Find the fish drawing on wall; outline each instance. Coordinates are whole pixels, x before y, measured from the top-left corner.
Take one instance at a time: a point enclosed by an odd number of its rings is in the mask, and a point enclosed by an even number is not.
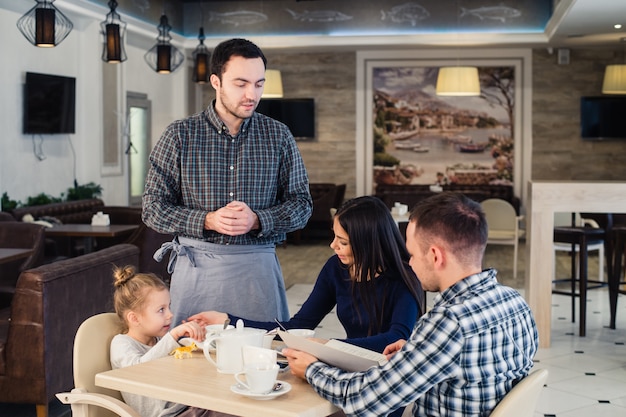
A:
[[[231,24],[235,26],[246,25],[250,25],[266,21],[268,18],[268,16],[262,13],[251,11],[236,11],[234,12],[227,12],[223,13],[215,12],[210,12],[209,21],[218,21],[223,24]]]
[[[141,10],[142,13],[149,9],[150,7],[149,0],[132,0],[133,5]]]
[[[354,17],[337,11],[329,10],[306,11],[299,13],[289,9],[284,9],[289,13],[290,13],[294,20],[312,22],[336,22],[349,20]]]
[[[461,7],[460,16],[462,18],[468,16],[473,16],[477,17],[481,20],[489,19],[494,20],[498,20],[505,24],[507,18],[508,19],[520,17],[522,14],[520,10],[511,7],[503,6],[487,6],[473,9],[469,9]]]
[[[389,11],[381,10],[382,15],[381,20],[385,20],[388,19],[395,23],[410,22],[413,27],[420,21],[430,17],[430,13],[425,8],[419,4],[414,2],[410,2],[393,7]]]

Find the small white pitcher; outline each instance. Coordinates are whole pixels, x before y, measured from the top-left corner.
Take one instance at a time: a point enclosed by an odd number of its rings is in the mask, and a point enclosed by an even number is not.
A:
[[[220,332],[219,334],[211,335],[206,339],[203,349],[206,358],[217,367],[218,372],[225,373],[234,374],[243,370],[243,359],[242,348],[249,345],[259,347],[263,347],[263,337],[266,332],[261,329],[245,328],[238,323],[237,328]],[[216,359],[214,360],[210,353],[210,347],[215,341],[215,353]]]

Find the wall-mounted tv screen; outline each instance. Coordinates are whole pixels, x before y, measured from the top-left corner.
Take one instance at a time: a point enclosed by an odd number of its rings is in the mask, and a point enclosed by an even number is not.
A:
[[[274,99],[261,99],[256,111],[273,118],[287,125],[296,140],[311,139],[315,137],[315,107],[313,98],[278,98]]]
[[[626,96],[598,96],[594,97],[581,97],[580,115],[581,117],[581,137],[586,140],[626,139]]]
[[[55,75],[27,72],[24,88],[23,101],[23,134],[64,134],[75,133],[75,78]]]

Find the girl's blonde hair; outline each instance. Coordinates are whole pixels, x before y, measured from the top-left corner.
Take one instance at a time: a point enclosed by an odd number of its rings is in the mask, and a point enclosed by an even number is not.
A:
[[[128,311],[140,311],[142,310],[150,290],[162,290],[167,289],[166,285],[159,277],[152,273],[136,273],[134,266],[128,265],[122,268],[118,267],[114,268],[113,274],[114,280],[114,294],[113,299],[115,311],[122,324],[122,333],[128,332],[128,325],[125,316]]]

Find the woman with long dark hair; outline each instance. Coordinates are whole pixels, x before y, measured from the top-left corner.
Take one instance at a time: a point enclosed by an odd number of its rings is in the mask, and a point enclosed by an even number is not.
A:
[[[311,293],[299,311],[288,321],[282,324],[287,328],[303,328],[314,329],[335,306],[338,318],[346,332],[346,342],[380,352],[388,345],[400,339],[408,339],[418,317],[423,313],[425,296],[420,284],[408,263],[409,255],[403,238],[388,209],[380,199],[369,195],[348,200],[335,214],[333,224],[334,238],[330,246],[335,252],[322,269]],[[222,323],[228,318],[233,322],[240,318],[226,313],[210,311],[192,315],[189,319],[204,325]],[[271,330],[276,327],[276,323],[251,321],[243,318],[246,326]],[[243,298],[254,295],[242,294]]]

